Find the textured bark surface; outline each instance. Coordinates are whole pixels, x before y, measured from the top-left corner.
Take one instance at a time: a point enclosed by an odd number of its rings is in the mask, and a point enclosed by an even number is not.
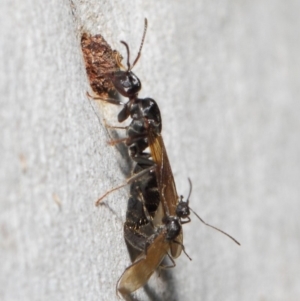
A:
[[[107,104],[96,105],[85,96],[89,89],[80,44],[81,33],[101,34],[112,47],[126,56],[120,40],[128,41],[134,60],[142,34],[144,17],[148,17],[149,27],[141,59],[134,70],[143,83],[142,97],[153,97],[160,105],[163,121],[163,134],[180,194],[188,195],[188,176],[193,182],[191,206],[204,220],[230,233],[243,244],[239,248],[225,237],[203,225],[192,215],[192,223],[184,226],[184,245],[193,262],[182,255],[176,262],[177,266],[160,277],[154,276],[145,290],[139,290],[134,298],[141,300],[231,300],[253,301],[300,300],[300,221],[299,217],[300,203],[300,101],[300,38],[299,1],[262,0],[228,1],[168,1],[30,0],[3,0],[0,12],[0,90],[1,94],[0,129],[0,198],[0,299],[5,301],[76,300],[116,300],[115,285],[129,261],[122,233],[128,190],[122,189],[109,196],[101,207],[96,208],[93,203],[102,193],[124,181],[131,168],[123,148],[108,147],[109,135],[104,126],[104,118],[110,124],[117,124],[118,107]]]

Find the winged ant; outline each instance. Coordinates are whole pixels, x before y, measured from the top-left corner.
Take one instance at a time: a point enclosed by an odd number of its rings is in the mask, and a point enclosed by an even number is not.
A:
[[[112,141],[111,145],[124,142],[128,147],[131,158],[137,163],[132,177],[127,180],[125,184],[112,189],[97,200],[96,205],[99,205],[103,198],[113,191],[131,183],[131,195],[129,199],[126,220],[124,227],[124,235],[127,243],[133,247],[136,252],[131,258],[133,262],[125,271],[118,282],[117,289],[122,295],[131,293],[145,284],[150,277],[170,250],[172,261],[179,256],[183,249],[183,237],[181,225],[190,221],[190,210],[205,224],[226,235],[239,245],[234,238],[221,230],[204,222],[189,206],[189,199],[192,188],[190,179],[190,192],[186,202],[178,196],[172,171],[161,134],[162,125],[160,113],[157,103],[152,98],[138,98],[142,86],[138,77],[131,71],[140,58],[147,28],[147,19],[145,19],[145,26],[142,40],[138,54],[131,67],[129,46],[125,41],[120,42],[126,47],[127,55],[127,70],[118,70],[107,74],[116,90],[129,100],[118,114],[118,121],[122,122],[131,117],[131,123],[126,128],[126,138]],[[122,104],[115,100],[99,98],[114,104]],[[149,146],[151,154],[144,152]],[[118,66],[123,67],[119,60]]]
[[[181,231],[181,225],[179,219],[175,217],[164,219],[164,224],[155,228],[156,232],[146,240],[146,244],[145,251],[139,255],[133,263],[128,267],[125,270],[121,276],[117,284],[117,293],[119,292],[123,297],[134,292],[141,287],[144,286],[151,276],[160,265],[166,255],[168,255],[175,267],[175,263],[169,254],[170,244],[176,240]]]

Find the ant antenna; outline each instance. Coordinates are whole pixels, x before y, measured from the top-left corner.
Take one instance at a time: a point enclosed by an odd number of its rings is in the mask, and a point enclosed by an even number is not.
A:
[[[231,239],[237,244],[240,245],[240,243],[235,239],[231,236],[225,232],[209,224],[208,224],[201,218],[200,217],[194,210],[191,210],[193,209],[189,207],[189,208],[198,218],[201,222],[207,226],[212,228],[222,233]]]
[[[206,223],[190,206],[189,208],[196,216],[201,222],[207,226],[212,228],[222,233],[231,239],[237,244],[240,245],[240,243],[235,239],[231,236],[225,232],[211,225]],[[190,186],[190,191],[186,202],[187,204],[189,203],[189,199],[192,191],[192,183],[189,177],[188,179]]]
[[[128,72],[133,69],[133,68],[138,61],[141,55],[141,53],[143,46],[147,30],[148,24],[147,18],[145,18],[144,29],[142,40],[140,46],[137,57],[136,58],[132,66],[130,64],[130,52],[128,44],[124,41],[119,41],[126,47],[127,55],[127,72]]]
[[[192,261],[192,259],[187,253],[185,250],[185,248],[183,244],[181,242],[174,240],[173,243],[179,244],[182,248],[183,251],[190,261]]]
[[[147,18],[145,18],[144,23],[144,30],[142,39],[138,53],[138,54],[133,64],[131,69],[133,68],[139,59],[140,58],[142,49],[144,42],[147,30],[148,24]]]
[[[186,200],[186,203],[189,204],[189,199],[191,195],[192,191],[192,182],[190,178],[188,178],[189,183],[190,187],[190,190],[188,196]]]
[[[130,71],[131,67],[130,69],[130,52],[128,44],[124,41],[121,41],[122,44],[126,47],[127,53],[127,67],[128,67],[127,71]]]

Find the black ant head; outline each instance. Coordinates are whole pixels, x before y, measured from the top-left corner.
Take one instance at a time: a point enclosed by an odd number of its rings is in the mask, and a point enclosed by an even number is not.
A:
[[[180,234],[181,230],[181,225],[178,217],[174,217],[166,216],[163,218],[163,222],[166,226],[167,232],[166,236],[166,240],[171,241],[172,241]]]
[[[189,195],[188,196],[186,201],[184,203],[183,198],[183,196],[180,197],[180,200],[176,208],[176,215],[180,218],[184,218],[182,219],[189,218],[190,212],[189,201],[190,195],[191,197],[192,187],[192,183],[190,179],[188,178],[189,183],[190,187]]]
[[[118,71],[111,74],[111,78],[113,85],[114,83],[115,88],[122,96],[130,98],[136,96],[141,89],[141,83],[138,77],[131,71],[135,65],[138,61],[141,55],[141,51],[143,46],[147,28],[147,19],[145,19],[145,22],[144,31],[143,35],[138,54],[131,67],[130,62],[130,52],[128,44],[126,42],[122,41],[120,42],[126,47],[127,55],[127,70],[125,71]],[[119,65],[121,65],[120,62]]]
[[[111,76],[111,80],[115,88],[122,96],[127,97],[132,97],[138,94],[138,93],[141,89],[141,83],[139,79],[132,71],[128,70],[126,71],[120,71],[114,72]]]
[[[188,201],[186,202],[185,203],[182,199],[183,198],[181,195],[181,199],[177,206],[176,209],[176,214],[179,218],[183,218],[183,219],[187,218],[190,214],[190,210]]]

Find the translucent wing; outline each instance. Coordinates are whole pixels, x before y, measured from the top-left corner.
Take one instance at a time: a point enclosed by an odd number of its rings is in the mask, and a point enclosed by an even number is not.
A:
[[[163,140],[161,135],[156,133],[152,131],[150,126],[148,136],[149,146],[151,151],[151,155],[156,165],[156,172],[158,188],[160,193],[161,199],[163,203],[164,211],[165,215],[172,216],[176,216],[176,208],[179,201],[174,179],[171,167],[164,144]],[[182,248],[181,244],[183,243],[183,235],[182,230],[180,234],[176,239],[179,243],[171,243],[171,253],[172,257],[176,258],[180,255]]]
[[[165,240],[165,230],[158,235],[154,239],[147,249],[147,255],[143,254],[137,258],[135,262],[126,269],[120,278],[117,285],[117,289],[120,294],[124,296],[132,293],[141,287],[145,285],[148,280],[157,268],[169,250],[170,246],[169,242]]]
[[[160,194],[163,199],[165,211],[165,214],[172,216],[175,216],[176,212],[176,209],[178,201],[178,197],[174,180],[173,175],[168,157],[166,151],[163,140],[161,135],[153,133],[151,129],[148,136],[150,151],[151,149],[151,155],[156,165],[156,173],[158,186]]]

